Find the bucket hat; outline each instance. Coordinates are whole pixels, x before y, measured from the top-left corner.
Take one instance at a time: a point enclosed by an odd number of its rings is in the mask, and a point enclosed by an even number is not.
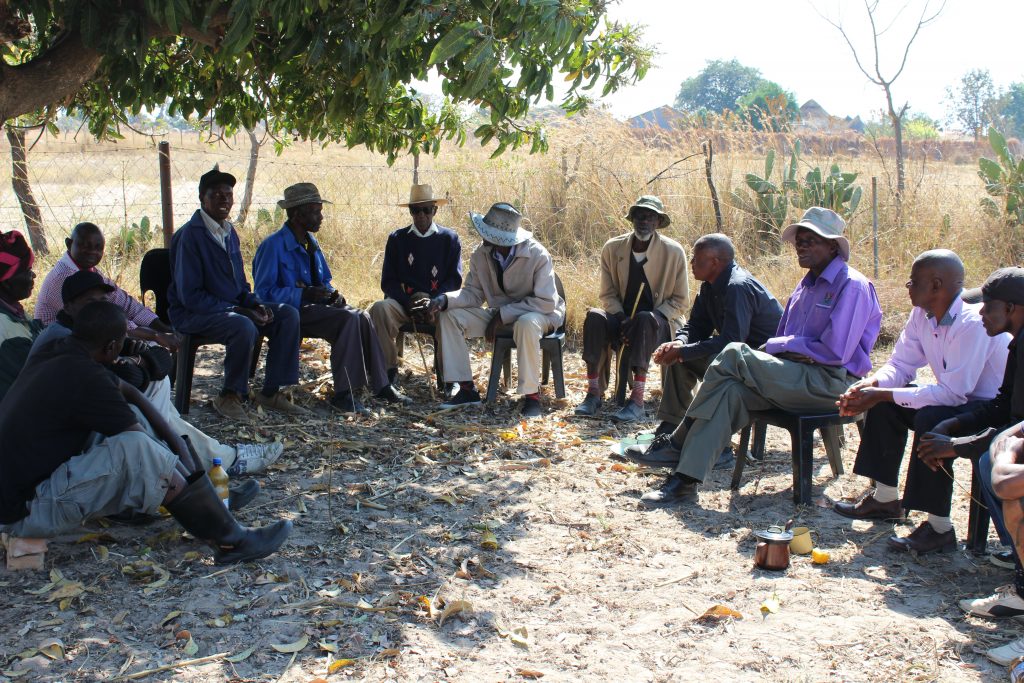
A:
[[[844,261],[849,261],[850,245],[848,239],[843,235],[846,225],[845,221],[834,211],[820,207],[812,207],[806,210],[800,221],[789,225],[783,232],[781,238],[783,242],[795,244],[796,235],[798,228],[805,228],[824,238],[837,242],[840,255]]]
[[[475,228],[485,241],[501,246],[514,246],[530,238],[533,234],[521,227],[523,217],[521,213],[508,203],[500,202],[491,206],[485,216],[470,211],[470,218]]]

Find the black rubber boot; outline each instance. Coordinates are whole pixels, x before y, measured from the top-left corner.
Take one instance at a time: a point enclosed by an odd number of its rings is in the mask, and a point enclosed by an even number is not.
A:
[[[292,528],[291,521],[283,520],[261,528],[242,527],[220,499],[205,472],[190,475],[187,487],[172,501],[166,504],[166,508],[185,530],[212,547],[216,564],[232,564],[264,558],[275,552],[287,538]]]
[[[261,489],[259,482],[253,479],[248,479],[235,486],[229,486],[229,508],[232,512],[240,510],[253,500],[260,493]]]

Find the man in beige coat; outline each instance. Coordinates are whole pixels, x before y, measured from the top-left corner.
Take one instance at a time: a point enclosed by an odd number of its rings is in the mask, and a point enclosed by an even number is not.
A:
[[[593,416],[599,412],[605,390],[603,370],[610,361],[610,350],[619,349],[620,362],[628,363],[633,378],[633,387],[628,402],[611,417],[621,423],[643,419],[646,376],[652,354],[660,345],[672,338],[672,324],[680,324],[688,302],[687,257],[683,248],[678,242],[658,234],[657,230],[668,226],[671,221],[658,196],[641,196],[630,208],[625,218],[633,224],[633,231],[608,240],[601,251],[601,308],[590,308],[584,322],[582,355],[587,367],[588,388],[586,398],[575,410],[576,415]]]
[[[451,408],[480,403],[480,396],[474,383],[467,342],[468,338],[483,337],[491,342],[502,326],[511,326],[517,352],[518,374],[518,393],[524,396],[522,411],[524,417],[540,416],[539,384],[541,365],[540,339],[564,322],[565,302],[557,293],[551,255],[521,225],[523,216],[508,203],[495,203],[485,216],[471,212],[470,217],[483,242],[471,255],[469,272],[461,289],[423,301],[415,309],[438,314],[445,383],[458,383],[458,390],[441,408]]]

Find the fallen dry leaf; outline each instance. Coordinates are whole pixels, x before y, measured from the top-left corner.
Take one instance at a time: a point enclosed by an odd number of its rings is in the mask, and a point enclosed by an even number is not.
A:
[[[442,626],[447,619],[452,616],[467,611],[473,611],[473,606],[471,602],[464,600],[456,600],[446,605],[439,617],[438,625]]]
[[[234,655],[231,655],[224,658],[226,662],[237,663],[242,661],[249,657],[255,650],[255,646],[247,649]]]
[[[54,660],[61,659],[64,657],[65,651],[65,647],[62,641],[58,638],[53,638],[42,642],[38,647],[38,651],[47,657]]]
[[[328,667],[328,673],[332,674],[342,668],[354,665],[356,661],[353,659],[339,659],[332,662]]]
[[[536,670],[521,668],[517,668],[516,673],[524,678],[531,679],[539,679],[544,677],[544,673]]]
[[[84,585],[79,582],[68,582],[58,588],[48,597],[47,602],[52,602],[59,600],[71,599],[80,596],[84,591]]]
[[[170,612],[161,619],[160,626],[166,626],[170,622],[181,615],[183,613],[179,610],[175,610]]]
[[[309,640],[308,636],[303,635],[300,639],[292,643],[286,644],[271,644],[271,647],[275,650],[282,653],[295,653],[300,651],[306,647]]]
[[[730,618],[739,619],[743,618],[742,614],[737,611],[723,605],[717,604],[709,608],[706,612],[696,619],[697,623],[708,624],[714,624]]]
[[[485,549],[490,550],[497,550],[499,546],[497,539],[494,533],[490,530],[486,530],[481,533],[480,546]]]

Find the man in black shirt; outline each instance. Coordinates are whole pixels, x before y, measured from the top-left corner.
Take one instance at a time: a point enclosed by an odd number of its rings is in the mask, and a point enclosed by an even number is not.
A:
[[[764,285],[736,263],[734,245],[725,234],[716,233],[703,236],[694,243],[690,265],[694,278],[702,283],[693,304],[690,317],[676,335],[676,339],[660,346],[653,355],[654,361],[662,365],[665,386],[658,416],[661,420],[655,441],[647,449],[635,447],[627,449],[626,456],[646,464],[674,466],[678,463],[678,449],[668,446],[668,438],[683,419],[692,400],[695,389],[710,364],[726,345],[733,342],[741,342],[755,348],[764,344],[776,331],[783,312],[782,307]],[[663,449],[666,453],[663,462],[659,454]]]
[[[110,302],[95,302],[84,307],[76,317],[72,336],[45,347],[28,362],[0,405],[0,528],[16,537],[50,537],[71,531],[90,518],[135,512],[152,515],[162,504],[188,532],[212,546],[218,563],[230,563],[262,558],[276,551],[288,536],[292,524],[286,520],[258,529],[241,527],[221,501],[205,473],[182,440],[138,390],[113,376],[104,366],[116,359],[126,338],[127,323],[123,310]]]

